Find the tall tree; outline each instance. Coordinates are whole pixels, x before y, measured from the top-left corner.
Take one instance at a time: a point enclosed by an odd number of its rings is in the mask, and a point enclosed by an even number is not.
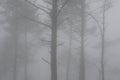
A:
[[[12,12],[11,17],[9,19],[10,28],[9,31],[11,35],[9,42],[9,45],[5,46],[8,47],[8,50],[5,50],[5,53],[2,54],[8,54],[13,55],[13,63],[12,61],[13,65],[13,80],[16,80],[17,76],[17,57],[18,47],[17,49],[18,41],[18,19],[19,15],[17,9],[17,7],[13,7],[18,3],[18,0],[9,0],[11,1],[7,1],[7,8],[11,10]],[[13,5],[11,5],[12,2]]]
[[[8,22],[10,25],[7,30],[10,35],[9,39],[8,40],[5,44],[5,48],[3,49],[8,49],[3,51],[4,56],[6,54],[7,56],[9,52],[9,55],[13,55],[11,59],[15,59],[11,61],[13,68],[13,80],[17,80],[17,60],[19,56],[16,55],[23,55],[21,54],[17,54],[19,53],[17,52],[24,53],[24,55],[26,58],[24,59],[25,61],[25,71],[24,76],[25,74],[25,80],[27,80],[27,76],[26,76],[27,74],[27,51],[26,47],[27,49],[26,45],[27,41],[26,42],[27,38],[26,40],[27,36],[26,35],[27,30],[26,32],[27,28],[25,27],[29,26],[30,28],[31,21],[29,21],[25,18],[28,17],[35,19],[33,18],[35,18],[35,14],[36,10],[31,7],[31,6],[26,4],[23,0],[7,0],[6,3],[6,8],[10,14],[7,18]],[[19,38],[20,40],[20,36],[18,35],[25,34],[25,49],[22,49],[22,51],[18,51],[18,45],[21,46],[19,41],[18,43]]]
[[[52,23],[52,27],[51,31],[52,29],[51,40],[52,38],[51,43],[51,80],[57,80],[57,16],[58,8],[57,10],[58,7],[57,6],[58,0],[52,0],[52,5],[51,18]]]
[[[102,42],[101,46],[102,44],[101,48],[101,52],[102,50],[101,55],[101,67],[102,71],[101,69],[102,80],[105,80],[105,18],[106,4],[106,0],[104,0],[103,3],[103,9],[102,22],[103,20],[102,25],[102,35],[101,36]]]
[[[40,10],[47,14],[47,16],[49,16],[51,21],[51,25],[47,24],[43,22],[32,19],[29,19],[43,25],[49,27],[51,30],[51,53],[50,51],[51,58],[50,56],[51,60],[50,64],[51,70],[51,80],[57,80],[57,34],[58,20],[58,16],[67,3],[68,0],[62,0],[59,2],[63,4],[57,4],[59,3],[58,0],[50,0],[52,1],[46,0],[41,0],[46,4],[47,2],[47,4],[51,6],[52,7],[45,7],[40,5],[42,4],[38,5],[40,6],[36,5],[37,0],[36,0],[32,2],[28,0],[26,0],[26,1],[35,7],[39,10]]]
[[[86,24],[86,20],[85,9],[86,5],[85,7],[85,1],[87,0],[80,0],[81,12],[80,16],[81,18],[81,27],[80,25],[81,29],[81,47],[80,51],[81,49],[80,54],[80,73],[79,80],[85,80],[85,58],[84,54],[85,56],[84,42],[84,36]]]
[[[72,27],[72,21],[70,22],[69,33],[69,47],[68,51],[69,49],[68,54],[67,65],[66,76],[66,80],[69,80],[70,68],[71,64],[70,66],[71,63],[71,59],[72,49],[72,40],[73,36],[72,33],[73,35],[72,31],[73,33],[72,29],[73,25]]]

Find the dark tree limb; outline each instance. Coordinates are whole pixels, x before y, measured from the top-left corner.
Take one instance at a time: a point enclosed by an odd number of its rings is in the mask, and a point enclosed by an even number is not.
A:
[[[43,58],[41,58],[43,61],[49,64],[50,64],[52,63],[47,60]],[[59,64],[61,63],[56,63]]]
[[[98,20],[91,14],[87,12],[85,13],[92,18],[96,23],[98,28],[99,28],[100,33],[102,36],[102,31],[101,26]]]
[[[51,26],[42,22],[31,18],[23,15],[21,15],[22,17],[31,21],[37,23],[41,25],[43,25],[50,28]]]
[[[62,6],[58,11],[58,15],[59,15],[64,7],[65,7],[69,0],[66,0],[62,5]]]
[[[50,14],[50,12],[36,5],[30,1],[26,0],[25,1],[36,8],[41,10],[48,14],[49,16]],[[45,6],[44,8],[46,8]],[[48,9],[48,8],[47,7],[47,9]]]
[[[47,60],[43,58],[41,58],[43,61],[49,64],[51,63]]]

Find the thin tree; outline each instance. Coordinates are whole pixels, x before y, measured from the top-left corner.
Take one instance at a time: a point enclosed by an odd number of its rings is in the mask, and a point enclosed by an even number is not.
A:
[[[28,49],[27,36],[27,26],[25,26],[24,29],[24,37],[25,37],[24,41],[25,45],[24,43],[25,48],[24,46],[25,51],[24,49],[25,53],[25,57],[24,55],[25,62],[24,75],[24,80],[28,80],[27,71],[28,73],[27,67],[28,69]]]
[[[80,16],[81,18],[81,27],[80,25],[81,29],[81,47],[80,51],[81,49],[80,54],[80,73],[79,80],[85,80],[85,55],[84,57],[85,53],[84,50],[85,52],[84,47],[84,36],[86,23],[85,15],[86,17],[85,12],[85,0],[80,0],[81,12]]]
[[[9,30],[11,35],[11,42],[10,42],[11,44],[9,46],[11,46],[9,47],[10,48],[10,52],[8,52],[10,54],[15,56],[13,58],[14,60],[13,60],[13,67],[14,69],[13,69],[13,80],[17,80],[17,53],[18,53],[18,47],[17,46],[18,46],[18,17],[19,17],[19,14],[18,14],[17,7],[15,7],[13,9],[11,7],[8,8],[11,9],[12,12],[13,12],[12,17],[11,17],[9,22],[10,22],[10,30]],[[12,7],[15,6],[15,4],[17,4],[18,0],[11,0],[11,1],[8,1],[8,3],[12,3],[13,2],[13,6]],[[11,4],[12,5],[12,4]],[[11,47],[11,48],[10,47]]]
[[[51,31],[52,29],[51,34],[51,80],[57,80],[57,14],[58,10],[57,9],[58,7],[57,6],[58,0],[52,0],[52,5],[51,18],[52,24]]]
[[[68,54],[67,58],[68,56],[67,61],[67,65],[66,69],[67,67],[66,74],[66,80],[69,80],[70,68],[71,64],[70,66],[71,62],[71,58],[72,50],[72,41],[73,37],[72,33],[73,35],[72,31],[73,33],[72,28],[73,27],[72,24],[73,26],[72,22],[68,23],[70,24],[69,27],[70,25],[69,30],[69,48],[68,51],[69,49]]]
[[[102,33],[101,38],[102,38],[101,51],[102,51],[101,54],[101,70],[102,80],[105,80],[105,18],[106,4],[106,0],[104,0],[103,4],[103,8],[102,21],[103,19],[102,26],[103,26],[102,29]]]

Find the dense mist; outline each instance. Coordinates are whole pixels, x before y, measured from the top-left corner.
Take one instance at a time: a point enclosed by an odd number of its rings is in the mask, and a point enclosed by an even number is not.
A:
[[[120,10],[119,12],[120,4],[120,0],[0,0],[0,80],[119,80],[120,78],[120,61],[119,63],[120,57],[120,27],[119,29],[120,23]]]

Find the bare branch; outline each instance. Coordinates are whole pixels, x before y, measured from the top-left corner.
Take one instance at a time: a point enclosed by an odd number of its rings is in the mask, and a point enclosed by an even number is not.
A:
[[[41,25],[41,24],[45,26],[50,28],[50,25],[46,24],[42,22],[31,18],[23,15],[21,15],[22,17],[31,21],[37,23]]]
[[[51,9],[44,6],[40,5],[42,7],[50,11],[51,11]]]
[[[99,22],[91,13],[87,12],[85,13],[92,18],[96,23],[98,28],[99,28],[100,33],[102,36],[102,31],[101,26]],[[57,25],[63,24],[61,23]],[[65,20],[66,20],[66,19],[65,18]],[[63,21],[64,23],[64,20]]]
[[[100,25],[98,20],[91,14],[87,12],[86,12],[88,16],[90,16],[96,23],[97,24],[100,31],[101,36],[102,34],[102,32],[101,25]]]
[[[50,64],[50,62],[43,58],[41,58],[43,61],[49,64]]]
[[[45,44],[49,44],[50,46],[51,41],[43,39],[40,40],[47,43]],[[58,47],[63,45],[65,43],[58,43],[57,46]]]
[[[38,5],[44,8],[50,10],[48,11],[52,10],[44,6],[40,5]],[[43,0],[44,2],[49,4],[47,1]],[[37,0],[32,1],[35,3],[36,3]]]
[[[43,61],[49,64],[50,64],[52,63],[47,60],[43,58],[41,58]],[[57,64],[60,64],[58,61]]]
[[[42,0],[46,3],[52,5],[52,2],[46,0]]]
[[[50,12],[36,5],[30,1],[26,0],[24,0],[33,6],[38,9],[40,9],[49,15],[50,15]],[[44,6],[44,8],[45,8],[45,7]],[[47,9],[48,9],[48,8],[47,7]]]
[[[43,8],[47,9],[47,10],[51,11],[51,9],[47,7],[41,5],[38,5],[38,6],[41,6]],[[36,3],[37,0],[34,0],[33,2]],[[45,1],[43,0],[45,2]],[[47,2],[47,1],[46,1]],[[37,5],[36,5],[37,6]]]
[[[62,6],[58,11],[58,16],[64,7],[65,7],[69,0],[66,0],[62,5]]]

